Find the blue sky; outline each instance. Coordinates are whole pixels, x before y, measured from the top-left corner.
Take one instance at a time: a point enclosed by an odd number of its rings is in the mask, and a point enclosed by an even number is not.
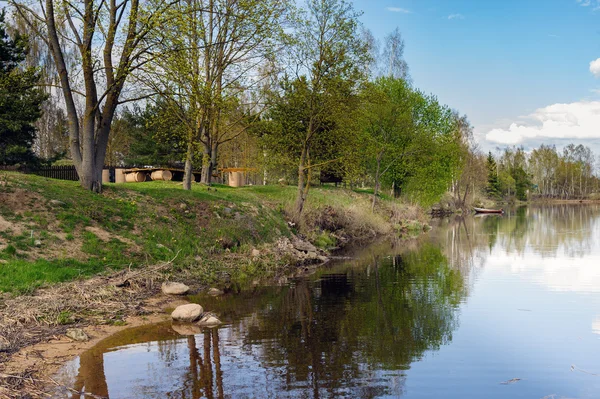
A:
[[[591,147],[600,155],[600,81],[590,69],[590,62],[600,58],[600,0],[354,0],[355,9],[364,11],[361,21],[380,40],[397,26],[405,39],[405,56],[415,86],[426,92],[435,93],[441,101],[467,115],[475,128],[476,137],[484,150],[492,150],[498,146],[517,144],[530,148],[542,143],[555,144],[559,147],[569,142],[582,143]],[[600,60],[594,70],[600,78]]]

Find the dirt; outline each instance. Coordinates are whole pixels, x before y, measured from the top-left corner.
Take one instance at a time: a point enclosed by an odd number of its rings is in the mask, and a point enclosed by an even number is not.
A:
[[[125,325],[93,325],[82,328],[90,339],[85,342],[77,342],[62,334],[52,336],[42,342],[23,348],[11,356],[11,358],[0,367],[0,398],[8,398],[19,397],[21,392],[26,393],[32,398],[47,396],[44,392],[55,387],[57,383],[52,378],[64,364],[76,357],[86,350],[94,346],[107,337],[125,329],[168,320],[170,315],[166,311],[188,301],[179,298],[160,295],[147,299],[142,305],[148,314],[144,316],[137,316],[127,317]],[[11,387],[6,381],[12,379],[8,376],[13,376]]]

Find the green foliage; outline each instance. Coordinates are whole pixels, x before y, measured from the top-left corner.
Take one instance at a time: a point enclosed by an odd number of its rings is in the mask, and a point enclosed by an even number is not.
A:
[[[379,178],[389,187],[393,186],[397,193],[402,193],[414,200],[427,205],[439,200],[462,165],[460,157],[460,137],[456,118],[449,108],[440,105],[435,97],[426,95],[413,89],[405,80],[393,78],[379,78],[363,92],[365,97],[362,124],[364,142],[362,155],[367,174]]]
[[[39,80],[39,75],[35,68],[21,68],[20,66],[24,60],[27,53],[27,37],[17,34],[13,40],[7,35],[4,10],[0,14],[0,164],[33,163],[36,159],[31,149],[36,133],[33,123],[41,116],[41,105],[47,96],[35,86]]]
[[[143,166],[147,165],[158,166],[173,166],[181,164],[185,157],[185,146],[183,128],[165,102],[159,102],[155,104],[148,104],[143,110],[138,107],[127,109],[113,121],[112,136],[114,141],[120,138],[119,144],[109,148],[117,164],[120,160],[128,165]]]
[[[486,165],[487,169],[487,175],[488,177],[486,191],[488,195],[492,198],[499,199],[501,196],[501,185],[498,174],[497,169],[497,165],[493,156],[491,152],[489,152]]]

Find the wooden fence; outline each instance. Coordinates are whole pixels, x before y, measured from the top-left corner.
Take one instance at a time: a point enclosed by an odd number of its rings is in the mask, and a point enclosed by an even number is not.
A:
[[[28,174],[34,174],[49,178],[57,179],[74,181],[78,181],[79,177],[74,165],[66,166],[35,167],[22,167],[14,166],[0,165],[0,170],[7,171],[15,171]]]

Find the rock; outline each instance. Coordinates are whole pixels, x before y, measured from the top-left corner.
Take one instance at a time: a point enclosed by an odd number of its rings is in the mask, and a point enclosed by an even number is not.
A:
[[[324,262],[322,263],[329,261],[329,258],[325,256],[320,255],[317,257],[319,261]]]
[[[259,257],[261,253],[260,252],[258,249],[252,249],[252,257]]]
[[[232,213],[232,209],[227,207],[225,207],[224,209],[223,207],[223,212],[226,214],[230,214]]]
[[[82,329],[78,328],[68,328],[66,332],[66,336],[75,341],[83,342],[89,340],[88,336]]]
[[[215,296],[219,296],[224,294],[225,293],[221,290],[213,287],[214,288],[210,288],[207,292],[208,295]]]
[[[317,248],[315,246],[308,242],[304,241],[294,241],[293,246],[296,250],[306,252],[317,252]]]
[[[59,200],[56,200],[54,199],[49,201],[50,204],[56,206],[60,206],[65,205],[65,203]]]
[[[187,204],[183,203],[180,203],[179,206],[179,208],[183,210],[187,209]]]
[[[40,247],[42,245],[42,241],[38,239],[39,240],[35,240],[34,243],[34,244],[36,247]]]
[[[184,284],[175,282],[163,282],[161,289],[164,294],[171,295],[182,295],[186,294],[189,290],[188,286]]]
[[[194,335],[203,333],[202,332],[202,330],[201,326],[194,324],[185,324],[173,323],[171,327],[176,332],[181,335],[188,336]]]
[[[318,258],[318,254],[315,252],[311,251],[307,253],[307,258],[312,259],[316,259]]]
[[[198,326],[207,327],[214,327],[219,325],[223,323],[215,316],[209,313],[203,316],[197,324]]]
[[[171,314],[172,319],[177,321],[188,322],[193,322],[197,320],[201,317],[203,313],[203,307],[197,304],[184,304],[186,305],[181,305],[176,308]]]

